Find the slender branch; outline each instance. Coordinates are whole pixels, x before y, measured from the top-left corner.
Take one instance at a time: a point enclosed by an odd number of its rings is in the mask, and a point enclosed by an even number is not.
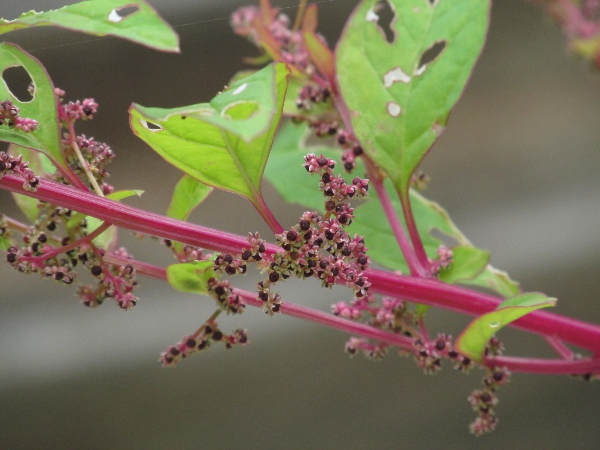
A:
[[[374,187],[379,200],[398,244],[406,261],[412,276],[424,277],[426,278],[431,277],[430,273],[417,257],[405,233],[403,226],[398,217],[384,186],[383,179],[380,175],[376,166],[368,157],[363,157],[369,180]]]
[[[486,358],[484,362],[488,367],[505,367],[511,371],[520,372],[541,374],[564,375],[579,375],[596,374],[600,373],[600,358],[588,358],[577,360],[561,360],[512,357],[503,357]]]
[[[77,143],[76,136],[74,128],[74,124],[72,120],[70,120],[66,123],[68,124],[69,136],[70,145],[77,156],[80,163],[85,173],[93,188],[97,195],[103,197],[104,195],[96,180],[91,171],[88,164],[85,160]]]
[[[408,232],[416,255],[421,264],[425,267],[429,266],[428,258],[425,251],[422,241],[419,234],[415,220],[410,202],[410,197],[408,189],[404,192],[399,192],[399,196],[402,206],[404,216]]]
[[[248,244],[244,237],[188,223],[145,211],[60,184],[45,180],[41,180],[39,188],[34,192],[29,192],[24,189],[19,178],[6,174],[0,181],[0,187],[74,210],[110,222],[115,225],[148,234],[214,250],[231,253],[240,253]],[[501,303],[501,299],[494,296],[443,283],[437,280],[410,277],[372,269],[365,272],[371,284],[371,291],[470,315],[479,315],[492,311]],[[600,326],[542,311],[535,311],[510,324],[529,332],[552,336],[563,341],[600,354]],[[267,254],[273,254],[280,248],[272,244],[266,244]]]
[[[89,234],[67,245],[51,249],[50,251],[46,252],[39,256],[24,256],[20,258],[20,260],[27,261],[37,261],[42,262],[59,254],[67,252],[81,246],[83,244],[89,244],[97,237],[107,230],[112,224],[105,222]]]
[[[564,359],[574,359],[574,353],[565,345],[559,340],[551,336],[543,336],[548,343],[556,352],[559,355]]]
[[[256,200],[256,204],[253,204],[258,212],[274,234],[278,234],[283,233],[284,229],[272,213],[261,194],[258,194]]]
[[[281,313],[287,315],[315,322],[348,333],[380,341],[408,351],[414,351],[413,343],[410,338],[374,328],[369,326],[286,301],[282,303]],[[600,358],[588,358],[577,360],[569,359],[557,360],[530,358],[504,357],[486,358],[484,362],[488,367],[504,367],[513,371],[544,374],[575,374],[584,375],[590,373],[597,373],[600,369]],[[160,279],[166,280],[166,270],[150,264],[107,253],[104,260],[117,264],[130,264],[140,273]],[[261,308],[264,303],[256,298],[256,294],[244,290],[234,289],[234,292],[244,298],[246,304]]]

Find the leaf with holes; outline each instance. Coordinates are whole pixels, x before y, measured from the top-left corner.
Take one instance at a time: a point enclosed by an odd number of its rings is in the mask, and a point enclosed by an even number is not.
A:
[[[211,278],[215,278],[212,261],[195,261],[192,262],[173,264],[167,267],[166,271],[169,284],[178,291],[200,294],[208,294],[208,282]]]
[[[95,1],[86,1],[45,12],[30,11],[13,20],[0,19],[0,34],[20,29],[38,26],[55,26],[98,36],[114,36],[138,43],[157,50],[171,52],[179,52],[179,38],[169,24],[165,22],[149,4],[142,0],[97,0]]]
[[[490,0],[363,0],[352,13],[336,49],[336,70],[342,96],[349,110],[349,119],[357,136],[366,152],[393,181],[396,188],[402,195],[406,195],[412,173],[444,128],[449,112],[460,96],[484,43],[489,17]]]
[[[525,293],[508,299],[503,302],[493,311],[483,315],[473,320],[459,336],[455,342],[455,348],[462,354],[476,361],[483,360],[485,348],[491,337],[497,333],[503,327],[533,311],[543,308],[556,306],[556,298],[550,298],[541,293]]]
[[[38,129],[28,133],[0,124],[0,140],[16,144],[20,146],[37,150],[49,157],[55,165],[65,167],[67,166],[62,154],[54,86],[45,69],[38,60],[25,52],[17,46],[12,44],[2,43],[0,47],[0,70],[2,74],[2,82],[0,82],[0,98],[2,102],[7,99],[20,109],[20,116],[38,121]],[[26,71],[34,87],[30,98],[19,99],[12,91],[6,80],[6,71],[19,68]]]
[[[270,65],[246,78],[238,81],[210,102],[186,107],[171,109],[147,108],[134,104],[130,109],[130,124],[134,133],[148,144],[168,162],[192,177],[208,185],[244,196],[256,206],[262,198],[261,181],[276,129],[280,119],[287,86],[288,69],[284,64],[279,63]]]
[[[28,167],[39,177],[43,178],[47,174],[53,174],[56,168],[44,154],[30,149],[13,144],[11,144],[7,152],[14,157],[21,155],[24,161],[28,162]],[[39,209],[38,207],[39,201],[35,198],[20,194],[12,193],[15,202],[19,208],[32,223],[35,222],[39,214]]]

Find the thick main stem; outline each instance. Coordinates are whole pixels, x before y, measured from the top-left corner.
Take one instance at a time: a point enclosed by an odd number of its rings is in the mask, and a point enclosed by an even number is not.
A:
[[[36,192],[29,192],[24,189],[20,178],[6,174],[0,181],[0,187],[89,215],[122,227],[148,234],[214,250],[231,253],[240,253],[248,244],[244,237],[180,221],[129,206],[54,182],[42,180]],[[499,298],[460,287],[443,283],[436,280],[409,277],[372,269],[365,273],[371,283],[371,291],[470,315],[479,315],[492,311],[501,302]],[[535,311],[510,324],[518,328],[543,335],[548,335],[596,353],[600,355],[600,326],[587,323],[543,311]],[[278,251],[279,247],[269,243],[266,247],[267,252],[272,254]]]

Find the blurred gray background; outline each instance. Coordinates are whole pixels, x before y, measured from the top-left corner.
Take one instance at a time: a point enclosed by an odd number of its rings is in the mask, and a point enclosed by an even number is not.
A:
[[[467,425],[474,417],[465,397],[481,384],[482,371],[463,376],[449,368],[434,376],[424,376],[412,361],[389,354],[382,363],[350,358],[342,351],[346,335],[286,317],[269,318],[251,308],[240,318],[222,320],[222,328],[248,327],[252,345],[225,352],[219,347],[187,360],[172,370],[162,369],[157,361],[160,351],[196,329],[213,310],[210,300],[180,294],[153,280],[143,279],[138,307],[126,314],[110,303],[92,311],[80,305],[72,290],[13,273],[8,265],[0,264],[0,448],[596,448],[600,439],[600,383],[587,384],[567,377],[517,375],[500,393],[499,426],[495,433],[477,439],[468,434]],[[448,127],[422,167],[433,179],[425,195],[441,203],[475,245],[491,250],[494,265],[508,271],[528,290],[539,290],[559,298],[558,312],[599,323],[600,207],[600,77],[567,53],[562,35],[528,1],[495,1],[488,43],[465,94],[453,112]],[[110,144],[118,156],[111,169],[113,185],[146,190],[143,196],[128,203],[163,213],[178,174],[128,131],[127,108],[132,101],[148,106],[172,107],[209,100],[242,67],[241,57],[256,54],[255,48],[230,32],[227,16],[246,1],[150,1],[153,5],[180,33],[182,55],[161,54],[114,38],[100,39],[52,28],[19,31],[3,37],[37,56],[69,100],[93,96],[101,105],[95,120],[81,125],[78,130]],[[255,212],[241,198],[217,192],[190,218],[195,222],[244,234],[251,229],[268,233]],[[327,310],[332,302],[349,298],[345,289],[323,290],[290,282],[283,297]],[[321,31],[334,43],[355,0],[321,1]],[[512,354],[552,356],[540,339],[506,329],[500,334]],[[122,241],[136,257],[164,265],[173,261],[152,239],[137,240],[122,232]],[[0,16],[11,19],[29,9],[43,10],[64,5],[65,1],[1,0]],[[431,313],[430,330],[458,333],[468,318],[444,312]],[[267,184],[267,200],[283,225],[295,222],[301,207],[283,204]],[[0,210],[17,215],[9,194],[0,191]],[[274,4],[291,8],[296,0],[272,0]],[[240,286],[251,287],[253,279],[240,280]]]

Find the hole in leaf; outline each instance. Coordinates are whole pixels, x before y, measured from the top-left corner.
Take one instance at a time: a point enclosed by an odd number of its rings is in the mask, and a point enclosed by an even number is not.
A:
[[[376,23],[377,27],[388,43],[393,43],[396,38],[396,33],[392,26],[394,23],[396,18],[396,14],[388,0],[379,0],[372,10],[369,11],[365,20]]]
[[[259,108],[259,104],[254,101],[238,101],[230,104],[223,108],[221,112],[221,116],[235,120],[245,120],[251,118],[254,114],[258,112]]]
[[[394,117],[396,117],[400,115],[401,111],[401,106],[394,102],[388,102],[387,106],[387,110],[390,115]]]
[[[117,23],[121,21],[136,12],[139,11],[139,7],[136,5],[127,5],[122,7],[114,9],[111,11],[108,17],[108,20],[114,23]]]
[[[384,83],[384,87],[388,88],[392,86],[396,82],[409,83],[411,79],[409,75],[404,72],[400,67],[395,67],[384,74],[384,78],[383,79]]]
[[[162,127],[159,125],[142,119],[140,122],[144,128],[154,132],[154,131],[158,131],[162,130]]]
[[[438,58],[446,47],[446,40],[436,42],[426,50],[423,53],[421,57],[415,74],[418,75],[422,74],[428,64],[429,64]]]
[[[21,102],[28,102],[32,100],[35,93],[35,88],[32,80],[26,69],[23,66],[7,67],[2,73],[2,77],[9,90],[16,99]]]
[[[248,84],[249,83],[244,83],[235,89],[232,93],[232,95],[237,95],[244,91],[247,88]]]
[[[429,5],[434,6],[436,6],[438,2],[438,0],[427,0],[429,4]]]

